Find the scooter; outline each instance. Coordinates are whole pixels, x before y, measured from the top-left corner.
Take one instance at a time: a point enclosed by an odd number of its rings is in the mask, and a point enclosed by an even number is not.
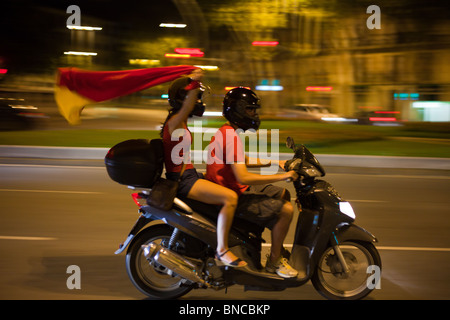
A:
[[[355,216],[351,204],[343,199],[329,183],[317,178],[325,176],[325,171],[316,158],[305,146],[296,146],[292,138],[288,138],[286,144],[294,153],[293,158],[286,162],[284,169],[297,171],[299,179],[293,182],[296,192],[299,215],[293,245],[291,251],[284,249],[283,255],[298,272],[297,278],[283,278],[275,274],[265,272],[261,263],[262,237],[263,229],[236,216],[229,237],[229,246],[235,255],[249,263],[246,267],[234,268],[222,265],[215,259],[215,251],[217,243],[216,232],[217,207],[191,200],[175,198],[172,210],[164,211],[146,204],[151,194],[151,188],[129,186],[137,191],[132,194],[133,199],[139,208],[140,216],[126,239],[115,253],[120,254],[126,250],[126,267],[128,275],[134,285],[144,294],[155,299],[174,299],[185,295],[193,289],[210,288],[217,290],[224,289],[235,284],[244,286],[244,290],[280,291],[289,288],[301,286],[310,280],[317,291],[327,299],[361,299],[368,295],[375,287],[371,282],[371,270],[376,266],[381,272],[381,258],[374,244],[378,241],[372,234],[354,224]]]

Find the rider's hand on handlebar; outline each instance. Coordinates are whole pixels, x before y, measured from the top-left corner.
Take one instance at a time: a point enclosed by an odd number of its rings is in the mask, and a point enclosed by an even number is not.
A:
[[[285,174],[286,176],[285,180],[289,182],[294,181],[296,181],[297,180],[299,176],[298,175],[295,171],[289,171]]]

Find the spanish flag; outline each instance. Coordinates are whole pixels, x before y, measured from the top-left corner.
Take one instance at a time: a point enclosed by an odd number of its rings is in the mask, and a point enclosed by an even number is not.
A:
[[[70,124],[75,125],[80,123],[80,114],[86,105],[92,104],[105,101],[133,93],[154,86],[177,79],[181,75],[190,73],[198,67],[182,65],[164,67],[116,71],[89,71],[71,67],[58,69],[57,79],[55,89],[55,99],[60,113]]]

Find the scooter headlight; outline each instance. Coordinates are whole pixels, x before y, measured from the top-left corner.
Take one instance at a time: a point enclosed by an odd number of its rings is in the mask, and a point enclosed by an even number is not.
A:
[[[339,207],[341,212],[351,218],[354,219],[356,218],[356,216],[350,203],[348,202],[339,202]]]

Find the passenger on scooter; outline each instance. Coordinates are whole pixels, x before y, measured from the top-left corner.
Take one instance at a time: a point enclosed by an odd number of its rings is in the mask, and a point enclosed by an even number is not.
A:
[[[267,257],[267,262],[265,267],[267,272],[276,273],[280,276],[287,278],[296,277],[298,272],[288,264],[287,259],[282,257],[283,243],[289,228],[294,211],[288,190],[269,184],[290,179],[295,180],[299,177],[293,170],[282,174],[262,175],[248,172],[247,167],[263,167],[259,158],[255,165],[250,165],[247,157],[244,152],[244,148],[236,130],[241,129],[245,130],[252,129],[257,130],[260,124],[260,120],[256,110],[260,108],[260,100],[254,92],[248,89],[240,87],[231,90],[226,94],[223,103],[223,114],[228,121],[220,128],[212,139],[208,149],[207,171],[206,179],[235,191],[239,197],[235,215],[272,230],[272,244],[270,253]],[[277,161],[280,167],[284,166],[285,161]]]
[[[243,267],[248,264],[234,255],[228,248],[228,236],[232,223],[238,199],[237,194],[232,190],[219,185],[205,179],[196,170],[190,161],[189,155],[192,139],[191,133],[187,127],[187,120],[191,115],[202,116],[206,107],[201,100],[204,89],[200,81],[204,75],[202,69],[197,69],[188,77],[183,77],[174,81],[169,88],[169,101],[171,108],[161,130],[164,148],[164,157],[167,179],[178,180],[183,163],[187,158],[185,170],[180,181],[177,197],[187,198],[210,204],[222,205],[217,220],[217,244],[216,253],[217,259],[226,265],[233,267]],[[185,160],[184,153],[188,153]],[[176,135],[181,133],[181,137]]]

